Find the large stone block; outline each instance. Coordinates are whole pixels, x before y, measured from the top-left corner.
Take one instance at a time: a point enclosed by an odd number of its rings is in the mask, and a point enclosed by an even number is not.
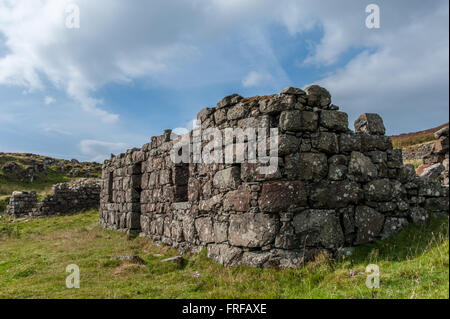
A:
[[[233,94],[223,98],[220,102],[217,103],[217,108],[219,109],[231,106],[238,103],[239,102],[243,99],[243,97],[237,94]]]
[[[239,103],[229,109],[227,115],[228,120],[234,120],[241,119],[245,117],[248,111],[248,105],[243,103]]]
[[[240,168],[236,166],[234,166],[217,172],[214,177],[213,182],[214,186],[221,189],[236,189],[239,185],[241,181],[240,180]]]
[[[344,134],[344,133],[339,135],[339,148],[340,152],[345,153],[350,153],[354,151],[361,151],[362,146],[361,143],[361,135],[357,134]]]
[[[216,195],[208,199],[199,201],[199,207],[198,207],[201,212],[210,212],[214,210],[216,206],[217,206],[222,203],[222,195],[218,194],[220,195]]]
[[[302,111],[296,110],[292,110],[290,111],[285,111],[281,113],[280,119],[279,126],[282,130],[289,131],[314,131],[317,129],[319,116],[317,112]]]
[[[313,138],[312,141],[312,146],[318,150],[318,151],[327,153],[328,154],[335,154],[339,153],[339,146],[338,137],[336,134],[328,132],[321,132],[318,137]]]
[[[367,157],[361,153],[356,151],[351,153],[350,161],[348,170],[349,174],[354,175],[357,180],[362,181],[367,181],[373,179],[377,177],[377,169],[375,165],[374,165],[369,157]]]
[[[259,108],[261,113],[266,114],[273,114],[281,112],[285,110],[293,109],[293,108],[295,104],[295,98],[294,96],[284,95],[275,95],[268,98],[262,99],[261,99],[259,103],[260,107]]]
[[[329,92],[324,88],[317,85],[313,85],[306,88],[305,91],[307,93],[308,101],[308,106],[323,108],[330,105],[331,101],[331,96]]]
[[[328,189],[329,199],[327,202],[329,208],[343,208],[353,204],[357,204],[363,197],[363,192],[358,183],[351,181],[346,180],[342,181],[330,182]]]
[[[290,205],[299,206],[303,206],[307,205],[307,193],[305,185],[303,183],[295,181],[288,182],[268,182],[263,184],[259,201],[259,207],[261,211],[268,212],[280,212],[288,209]]]
[[[298,175],[301,180],[314,180],[321,179],[327,176],[328,170],[327,156],[322,153],[300,153],[299,164],[299,170]]]
[[[297,137],[293,135],[285,134],[281,134],[279,135],[279,139],[278,152],[279,156],[282,156],[298,152],[300,148],[300,138]]]
[[[344,241],[344,235],[337,216],[334,210],[313,210],[310,209],[294,216],[293,223],[296,235],[299,237],[300,246],[319,246],[327,248],[337,248],[343,245]]]
[[[382,230],[384,223],[384,216],[373,209],[367,206],[357,206],[355,212],[355,224],[357,231],[356,244],[361,244],[373,241],[379,236]]]
[[[320,125],[334,131],[345,132],[348,130],[348,117],[347,113],[336,111],[322,110],[320,114]]]
[[[248,182],[259,181],[263,181],[277,179],[281,178],[281,173],[279,167],[277,167],[275,171],[273,173],[269,174],[262,174],[260,168],[262,168],[266,166],[268,166],[262,163],[248,163],[246,160],[245,162],[241,164],[241,177],[242,181]]]
[[[388,217],[387,216],[381,235],[381,239],[385,239],[399,232],[408,226],[408,222],[406,218]]]
[[[204,244],[211,243],[215,242],[215,240],[213,224],[211,217],[204,217],[202,218],[197,218],[195,221],[195,225],[196,231],[198,235],[199,240]]]
[[[355,132],[360,132],[369,134],[374,135],[384,135],[385,133],[385,129],[382,118],[377,114],[373,113],[365,113],[360,116],[354,123],[355,128]]]
[[[273,215],[258,213],[246,213],[242,214],[232,214],[230,217],[230,222],[228,236],[229,243],[234,246],[249,247],[262,247],[273,242],[280,226],[278,218]]]
[[[364,134],[360,133],[362,134],[359,134],[361,139],[361,149],[365,152],[377,150],[383,151],[390,150],[393,148],[391,139],[389,136]]]
[[[250,209],[251,195],[251,190],[249,186],[245,185],[241,185],[238,190],[228,192],[225,196],[223,204],[226,211],[247,211]]]
[[[388,201],[392,199],[393,194],[391,186],[389,179],[378,179],[372,181],[368,183],[364,186],[364,190],[367,198],[370,201],[381,201],[383,202]]]
[[[231,246],[227,244],[210,244],[207,248],[207,256],[213,260],[225,266],[232,266],[237,265],[240,261],[241,256],[243,252],[241,248]]]

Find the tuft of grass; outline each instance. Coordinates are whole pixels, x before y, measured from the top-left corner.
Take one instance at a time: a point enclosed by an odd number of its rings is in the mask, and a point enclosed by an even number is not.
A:
[[[74,215],[28,220],[10,220],[20,236],[0,236],[0,298],[306,298],[449,298],[449,227],[448,217],[433,217],[429,223],[423,226],[412,225],[406,230],[387,240],[358,247],[352,256],[336,260],[327,255],[320,255],[312,262],[299,269],[255,269],[241,266],[229,268],[216,263],[207,258],[205,249],[199,254],[187,254],[183,264],[161,263],[162,259],[178,255],[177,251],[169,247],[159,247],[146,238],[132,238],[121,232],[103,229],[98,226],[98,211],[93,210]],[[65,287],[66,267],[70,264],[77,264],[80,268],[80,289],[69,289]],[[365,284],[367,276],[365,269],[368,264],[377,264],[380,268],[380,289],[368,289]],[[118,260],[118,256],[130,256],[136,254],[144,260],[144,264]]]
[[[405,159],[404,164],[409,164],[413,165],[413,166],[416,171],[418,167],[423,164],[423,161],[421,160],[406,160]]]

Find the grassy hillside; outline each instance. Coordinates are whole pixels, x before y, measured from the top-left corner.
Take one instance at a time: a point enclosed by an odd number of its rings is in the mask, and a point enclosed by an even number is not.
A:
[[[412,147],[417,145],[435,140],[434,133],[440,129],[444,127],[450,125],[447,123],[434,128],[429,129],[421,131],[401,134],[400,135],[390,136],[393,143],[394,148],[398,148],[402,149],[408,147]],[[411,151],[414,148],[410,148]]]
[[[204,250],[200,255],[188,256],[184,265],[161,263],[162,259],[176,255],[176,251],[165,247],[158,247],[146,238],[132,238],[123,233],[103,229],[98,226],[98,211],[91,211],[86,213],[68,216],[9,222],[4,217],[0,223],[0,298],[305,298],[449,298],[449,257],[448,218],[435,218],[427,225],[422,227],[412,226],[406,231],[386,241],[359,247],[353,256],[335,262],[324,255],[301,270],[252,269],[244,267],[226,268],[206,258]],[[69,289],[65,288],[66,266],[73,263],[78,264],[81,272],[81,289]],[[364,269],[369,264],[378,264],[381,272],[381,288],[373,290],[365,286],[366,275]],[[145,264],[115,260],[111,258],[139,253]]]
[[[71,161],[47,157],[33,154],[5,153],[0,153],[0,212],[3,212],[12,192],[16,190],[33,190],[37,191],[39,198],[42,198],[51,191],[52,186],[57,183],[69,181],[78,178],[90,176],[95,177],[101,175],[101,165],[97,163]],[[5,169],[5,166],[12,163],[16,168],[12,171]]]

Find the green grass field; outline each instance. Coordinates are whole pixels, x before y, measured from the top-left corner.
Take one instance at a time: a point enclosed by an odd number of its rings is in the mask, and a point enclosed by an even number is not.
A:
[[[186,262],[182,265],[160,262],[165,258],[177,255],[176,250],[166,247],[158,247],[146,238],[133,238],[123,233],[99,228],[98,223],[98,212],[94,210],[74,215],[30,220],[23,219],[14,221],[4,216],[0,223],[0,298],[300,298],[449,298],[449,257],[448,218],[433,218],[429,224],[421,227],[413,226],[389,240],[359,247],[352,256],[341,260],[333,260],[323,255],[299,270],[255,269],[244,267],[226,268],[208,259],[204,250],[200,255],[186,256]],[[79,289],[69,289],[65,287],[66,267],[69,263],[80,266],[81,280]],[[365,284],[366,279],[365,268],[369,264],[377,264],[381,269],[380,289],[368,289]],[[115,257],[137,254],[145,261],[145,265],[111,259]]]

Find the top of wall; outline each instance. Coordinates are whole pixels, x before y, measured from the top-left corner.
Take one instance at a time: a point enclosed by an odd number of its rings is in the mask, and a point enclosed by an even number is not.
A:
[[[229,127],[238,127],[244,129],[251,127],[262,127],[279,128],[281,132],[294,135],[299,132],[305,132],[310,133],[332,131],[330,132],[354,134],[348,127],[348,114],[339,111],[339,107],[331,103],[331,94],[324,88],[317,85],[312,85],[303,90],[299,88],[288,87],[279,93],[265,96],[243,97],[237,94],[233,94],[225,97],[217,103],[216,107],[204,108],[197,115],[197,124],[203,129],[214,127],[221,129]],[[385,135],[385,128],[380,115],[368,113],[360,116],[355,122],[355,132],[381,136]],[[103,161],[105,165],[134,153],[141,151],[145,152],[158,147],[167,142],[176,141],[178,137],[168,128],[161,136],[152,136],[150,142],[145,144],[140,148],[132,148],[123,153],[116,155],[111,154],[111,159]],[[131,162],[145,160],[140,158]],[[321,115],[319,120],[319,111]]]

